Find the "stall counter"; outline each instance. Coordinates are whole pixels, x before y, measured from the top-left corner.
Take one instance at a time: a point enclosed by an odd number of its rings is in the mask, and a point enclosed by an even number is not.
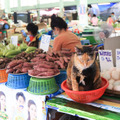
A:
[[[119,120],[120,118],[120,102],[119,98],[118,100],[113,100],[113,97],[111,100],[111,96],[109,99],[105,99],[105,97],[102,97],[101,99],[94,102],[93,103],[83,104],[75,102],[71,99],[64,93],[60,95],[59,95],[52,99],[47,101],[46,103],[46,107],[49,108],[56,110],[60,112],[69,114],[77,116],[83,118],[98,120]],[[114,102],[111,102],[112,101]]]

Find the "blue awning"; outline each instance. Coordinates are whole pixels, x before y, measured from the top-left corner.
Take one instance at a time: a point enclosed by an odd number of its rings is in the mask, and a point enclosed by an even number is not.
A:
[[[110,8],[117,3],[109,3],[111,4],[102,5],[98,5],[100,12],[104,11]]]

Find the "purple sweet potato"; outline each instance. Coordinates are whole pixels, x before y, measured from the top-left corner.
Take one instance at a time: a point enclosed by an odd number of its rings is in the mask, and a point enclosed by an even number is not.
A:
[[[7,68],[6,73],[13,73],[15,70],[11,68],[9,69],[8,70]]]
[[[59,61],[55,61],[55,63],[59,65],[61,69],[65,69],[65,66],[63,65],[64,64]]]
[[[40,72],[36,70],[28,70],[28,74],[34,76],[38,75]]]
[[[25,61],[23,60],[17,60],[17,64],[23,63]]]
[[[44,72],[40,73],[37,75],[35,76],[50,76],[55,74],[54,71],[50,71],[52,72]]]
[[[21,71],[23,73],[27,73],[29,69],[30,71],[31,69],[31,67],[23,67]]]
[[[43,54],[38,54],[37,57],[44,58],[46,57],[46,54],[41,53]]]
[[[23,64],[24,67],[32,67],[33,65],[31,63],[25,62]]]
[[[38,57],[36,57],[30,60],[33,62],[39,61],[40,58]]]
[[[21,73],[21,71],[22,70],[18,69],[17,68],[16,73]]]
[[[21,63],[16,66],[12,68],[14,69],[21,69],[23,65],[23,63]]]
[[[7,69],[15,67],[17,64],[18,66],[17,60],[14,60],[7,65]]]

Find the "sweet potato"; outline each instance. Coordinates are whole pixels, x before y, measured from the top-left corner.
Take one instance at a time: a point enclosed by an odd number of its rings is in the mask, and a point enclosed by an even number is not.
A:
[[[7,65],[7,69],[15,67],[17,64],[18,66],[17,60],[14,60]]]
[[[65,69],[65,66],[59,61],[55,61],[55,63],[59,65],[61,69]]]
[[[27,73],[29,69],[30,71],[31,69],[31,67],[23,67],[21,71],[23,73]]]
[[[7,68],[6,73],[13,73],[15,70],[11,68],[12,69],[8,69]]]
[[[67,57],[63,57],[64,60],[67,64],[69,62]]]
[[[38,57],[36,57],[30,60],[33,62],[39,61],[40,58]]]
[[[12,68],[14,69],[21,69],[23,65],[23,63],[19,64],[16,66]]]
[[[37,57],[44,58],[46,57],[46,54],[40,54],[36,55]]]
[[[23,63],[25,61],[23,60],[17,60],[17,64]]]
[[[23,64],[24,67],[32,67],[33,65],[31,63],[25,62]]]
[[[21,73],[21,70],[19,69],[15,71],[17,72],[15,73]]]
[[[40,73],[37,75],[35,76],[50,76],[56,74],[52,71],[50,72],[44,72]]]
[[[40,72],[36,70],[28,70],[28,74],[34,76],[38,75]]]

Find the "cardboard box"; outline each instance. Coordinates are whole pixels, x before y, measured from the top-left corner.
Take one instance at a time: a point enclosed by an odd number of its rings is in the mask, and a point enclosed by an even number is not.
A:
[[[7,35],[8,38],[12,36],[15,32],[14,29],[8,29],[7,31],[6,29]]]
[[[114,66],[116,62],[116,49],[120,49],[120,36],[116,36],[118,37],[107,38],[104,42],[104,49],[107,50],[112,50],[112,54]]]
[[[26,27],[16,27],[15,32],[17,33],[21,33],[21,30],[24,30],[27,34],[27,30]]]

